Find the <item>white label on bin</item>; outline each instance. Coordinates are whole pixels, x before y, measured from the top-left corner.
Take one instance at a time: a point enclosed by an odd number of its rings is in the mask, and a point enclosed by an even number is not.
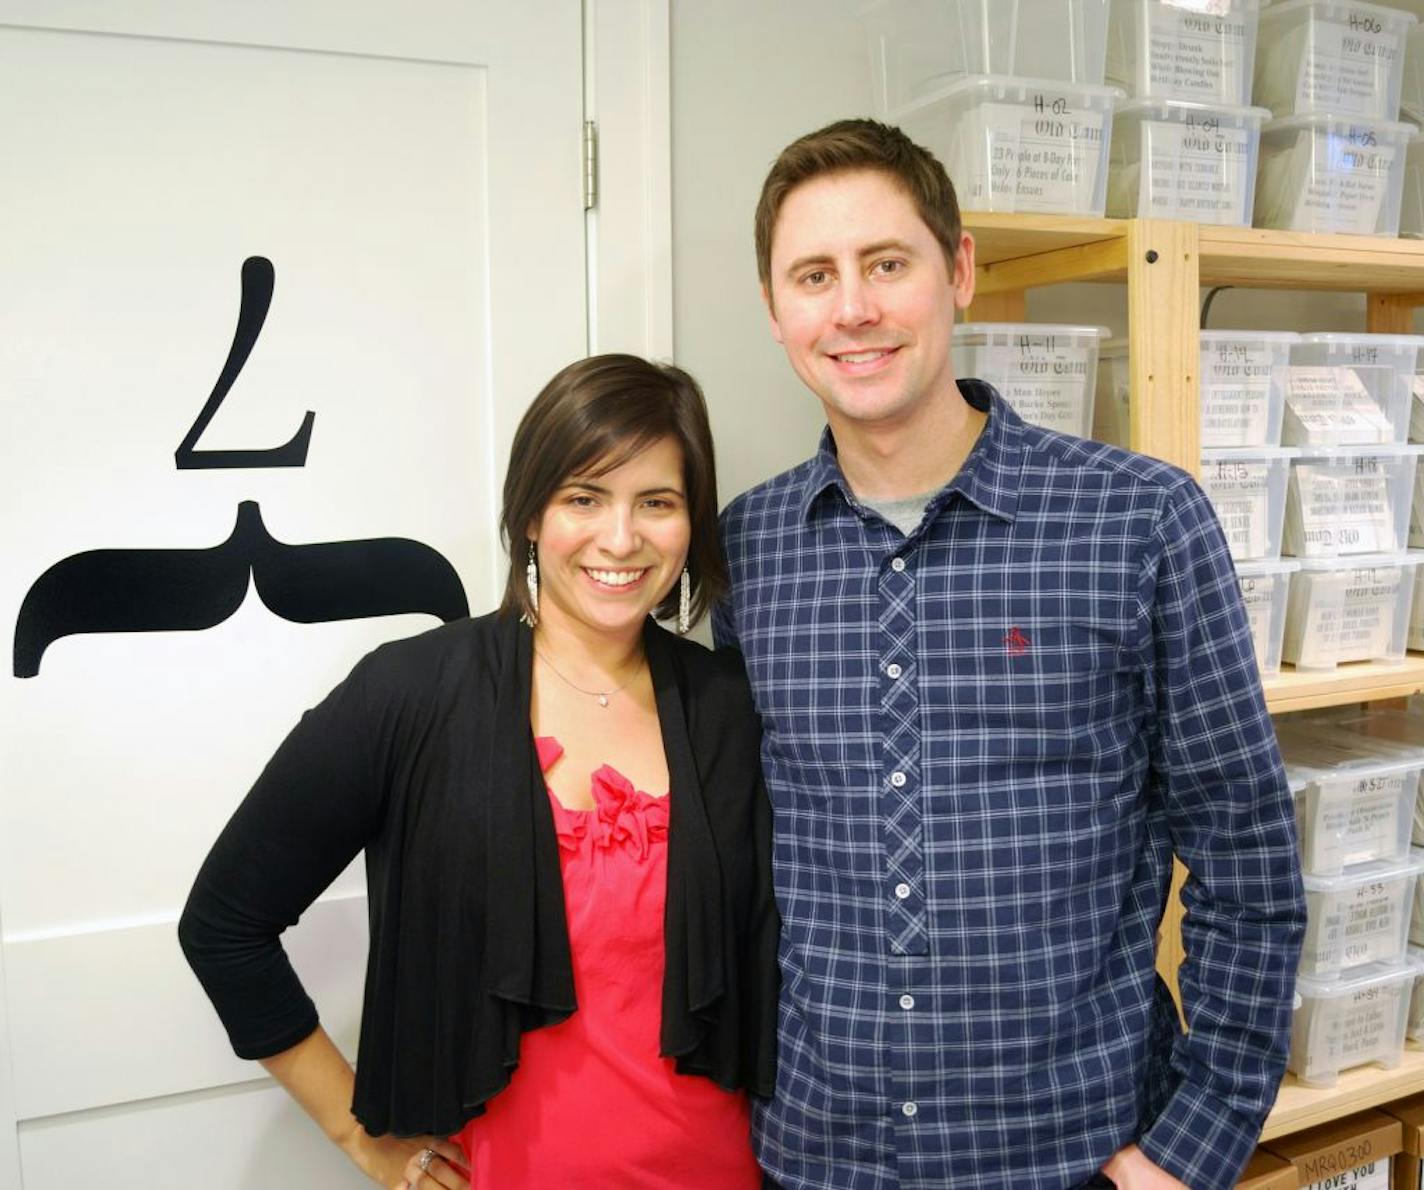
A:
[[[1388,469],[1377,456],[1361,456],[1339,463],[1300,462],[1291,467],[1291,511],[1287,518],[1291,552],[1299,556],[1334,556],[1340,554],[1393,551],[1398,548],[1390,500]]]
[[[1202,485],[1212,503],[1234,558],[1238,560],[1260,559],[1271,552],[1270,481],[1272,463],[1257,459],[1220,459],[1203,461]]]
[[[1403,568],[1386,566],[1349,571],[1339,632],[1337,661],[1344,662],[1387,658],[1389,654],[1401,586],[1405,579]]]
[[[1246,23],[1241,14],[1231,14],[1229,1],[1198,4],[1148,5],[1150,74],[1151,93],[1170,94],[1195,99],[1217,99],[1237,105],[1246,99],[1245,80],[1252,64],[1245,60]]]
[[[1314,169],[1311,164],[1309,138],[1301,137],[1299,147],[1307,153],[1298,175],[1301,189],[1297,210],[1307,212],[1296,220],[1324,229],[1360,234],[1373,234],[1377,230],[1387,195],[1396,150],[1393,145],[1380,144],[1373,129],[1351,126],[1344,135],[1319,129],[1314,132]]]
[[[1306,41],[1312,52],[1301,54],[1294,109],[1298,112],[1328,112],[1393,118],[1394,113],[1381,111],[1381,91],[1400,54],[1399,34],[1387,30],[1377,15],[1363,9],[1351,10],[1344,21],[1312,20],[1313,42]]]
[[[1103,151],[1105,112],[1077,108],[1067,96],[1046,92],[1035,94],[1027,104],[985,104],[979,107],[989,159],[989,178],[980,171],[972,180],[966,208],[1051,212],[1086,212],[1094,209],[1095,190]]]
[[[1258,667],[1264,667],[1271,642],[1277,587],[1277,578],[1248,576],[1239,579],[1243,605],[1246,612],[1254,646]]]
[[[1090,389],[1089,358],[1094,349],[1080,345],[1080,341],[1060,335],[1026,334],[1015,336],[1013,346],[989,348],[995,373],[1002,381],[1001,395],[1025,421],[1079,437],[1086,432],[1086,403]]]
[[[1343,897],[1341,931],[1341,969],[1379,961],[1392,961],[1399,958],[1403,941],[1400,915],[1404,907],[1401,881],[1373,881],[1354,889]]]
[[[1331,366],[1290,366],[1287,372],[1286,403],[1287,437],[1296,444],[1370,445],[1391,441],[1394,432],[1386,415],[1357,374],[1351,368]]]
[[[1292,579],[1289,597],[1290,609],[1287,616],[1283,645],[1283,659],[1303,668],[1331,667],[1337,663],[1338,639],[1348,575],[1327,572],[1313,574],[1300,573]]]
[[[1250,222],[1245,203],[1252,138],[1244,128],[1221,128],[1218,116],[1189,113],[1184,121],[1143,121],[1141,132],[1141,160],[1150,164],[1138,205],[1138,217],[1182,219],[1214,224]]]
[[[1324,779],[1319,782],[1314,797],[1314,821],[1305,820],[1303,833],[1308,867],[1314,871],[1336,871],[1346,865],[1396,857],[1401,844],[1400,810],[1407,774],[1396,773],[1355,779]]]
[[[1265,445],[1269,434],[1269,418],[1276,353],[1269,349],[1242,341],[1222,341],[1211,345],[1204,353],[1203,376],[1201,390],[1202,412],[1201,443],[1203,447]]]
[[[1307,1185],[1304,1190],[1390,1190],[1390,1160],[1385,1158],[1352,1169],[1322,1180]],[[1394,1021],[1385,1020],[1385,1028],[1392,1028]],[[1394,1036],[1390,1034],[1385,1040],[1392,1041]],[[1357,1064],[1359,1058],[1348,1064]]]

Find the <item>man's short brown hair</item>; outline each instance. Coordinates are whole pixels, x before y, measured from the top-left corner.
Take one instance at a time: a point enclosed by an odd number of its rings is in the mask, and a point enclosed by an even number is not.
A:
[[[788,195],[799,186],[820,176],[864,170],[880,171],[901,187],[914,203],[921,219],[940,242],[951,275],[963,228],[954,188],[941,162],[898,128],[868,119],[841,120],[797,139],[781,152],[764,182],[755,217],[755,241],[759,279],[770,298],[772,240],[779,212]]]

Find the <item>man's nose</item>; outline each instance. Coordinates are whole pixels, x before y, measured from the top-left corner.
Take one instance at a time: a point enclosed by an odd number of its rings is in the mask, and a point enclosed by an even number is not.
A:
[[[866,280],[858,275],[851,272],[842,282],[839,289],[836,315],[838,324],[844,326],[863,326],[878,321],[879,315],[874,293]]]

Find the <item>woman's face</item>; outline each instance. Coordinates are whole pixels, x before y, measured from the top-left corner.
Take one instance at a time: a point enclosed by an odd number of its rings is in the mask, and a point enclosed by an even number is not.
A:
[[[592,629],[612,634],[635,634],[678,579],[688,553],[690,527],[681,448],[674,438],[665,436],[619,466],[600,475],[570,475],[549,501],[531,535],[536,542],[539,568],[539,622],[547,628]]]

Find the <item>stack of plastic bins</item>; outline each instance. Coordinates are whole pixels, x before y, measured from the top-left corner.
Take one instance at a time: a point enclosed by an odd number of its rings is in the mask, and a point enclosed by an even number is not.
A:
[[[1299,447],[1292,461],[1282,551],[1301,560],[1301,570],[1293,577],[1282,657],[1303,669],[1328,669],[1340,662],[1359,660],[1399,662],[1406,649],[1415,574],[1422,555],[1406,553],[1417,457],[1422,448],[1404,443],[1408,425],[1408,380],[1421,340],[1415,336],[1305,335],[1292,349],[1282,439]]]
[[[1260,129],[1270,112],[1249,106],[1259,0],[1219,0],[1209,12],[1171,0],[1114,0],[1109,20],[1107,79],[1125,88],[1131,98],[1115,115],[1110,164],[1107,213],[1116,217],[1152,217],[1245,226],[1251,222]]]
[[[956,186],[961,207],[965,210],[1103,215],[1113,105],[1122,92],[1102,85],[1109,0],[883,0],[863,10],[862,18],[868,30],[876,101],[881,114],[937,155]]]
[[[1307,929],[1300,970],[1289,1069],[1308,1085],[1331,1085],[1343,1069],[1371,1062],[1387,1067],[1398,1064],[1403,1046],[1416,967],[1407,954],[1419,875],[1424,863],[1410,848],[1424,749],[1380,740],[1314,720],[1279,724],[1278,733],[1295,797],[1307,906]]]
[[[992,384],[1015,411],[1026,421],[1078,437],[1086,437],[1092,424],[1094,391],[1099,343],[1109,333],[1104,327],[1019,323],[969,323],[956,325],[953,332],[953,359],[956,376],[978,378]]]
[[[1413,130],[1398,121],[1406,38],[1416,17],[1392,8],[1350,0],[1284,0],[1260,11],[1254,91],[1255,102],[1277,116],[1262,128],[1254,224],[1300,231],[1398,235],[1406,150]]]

